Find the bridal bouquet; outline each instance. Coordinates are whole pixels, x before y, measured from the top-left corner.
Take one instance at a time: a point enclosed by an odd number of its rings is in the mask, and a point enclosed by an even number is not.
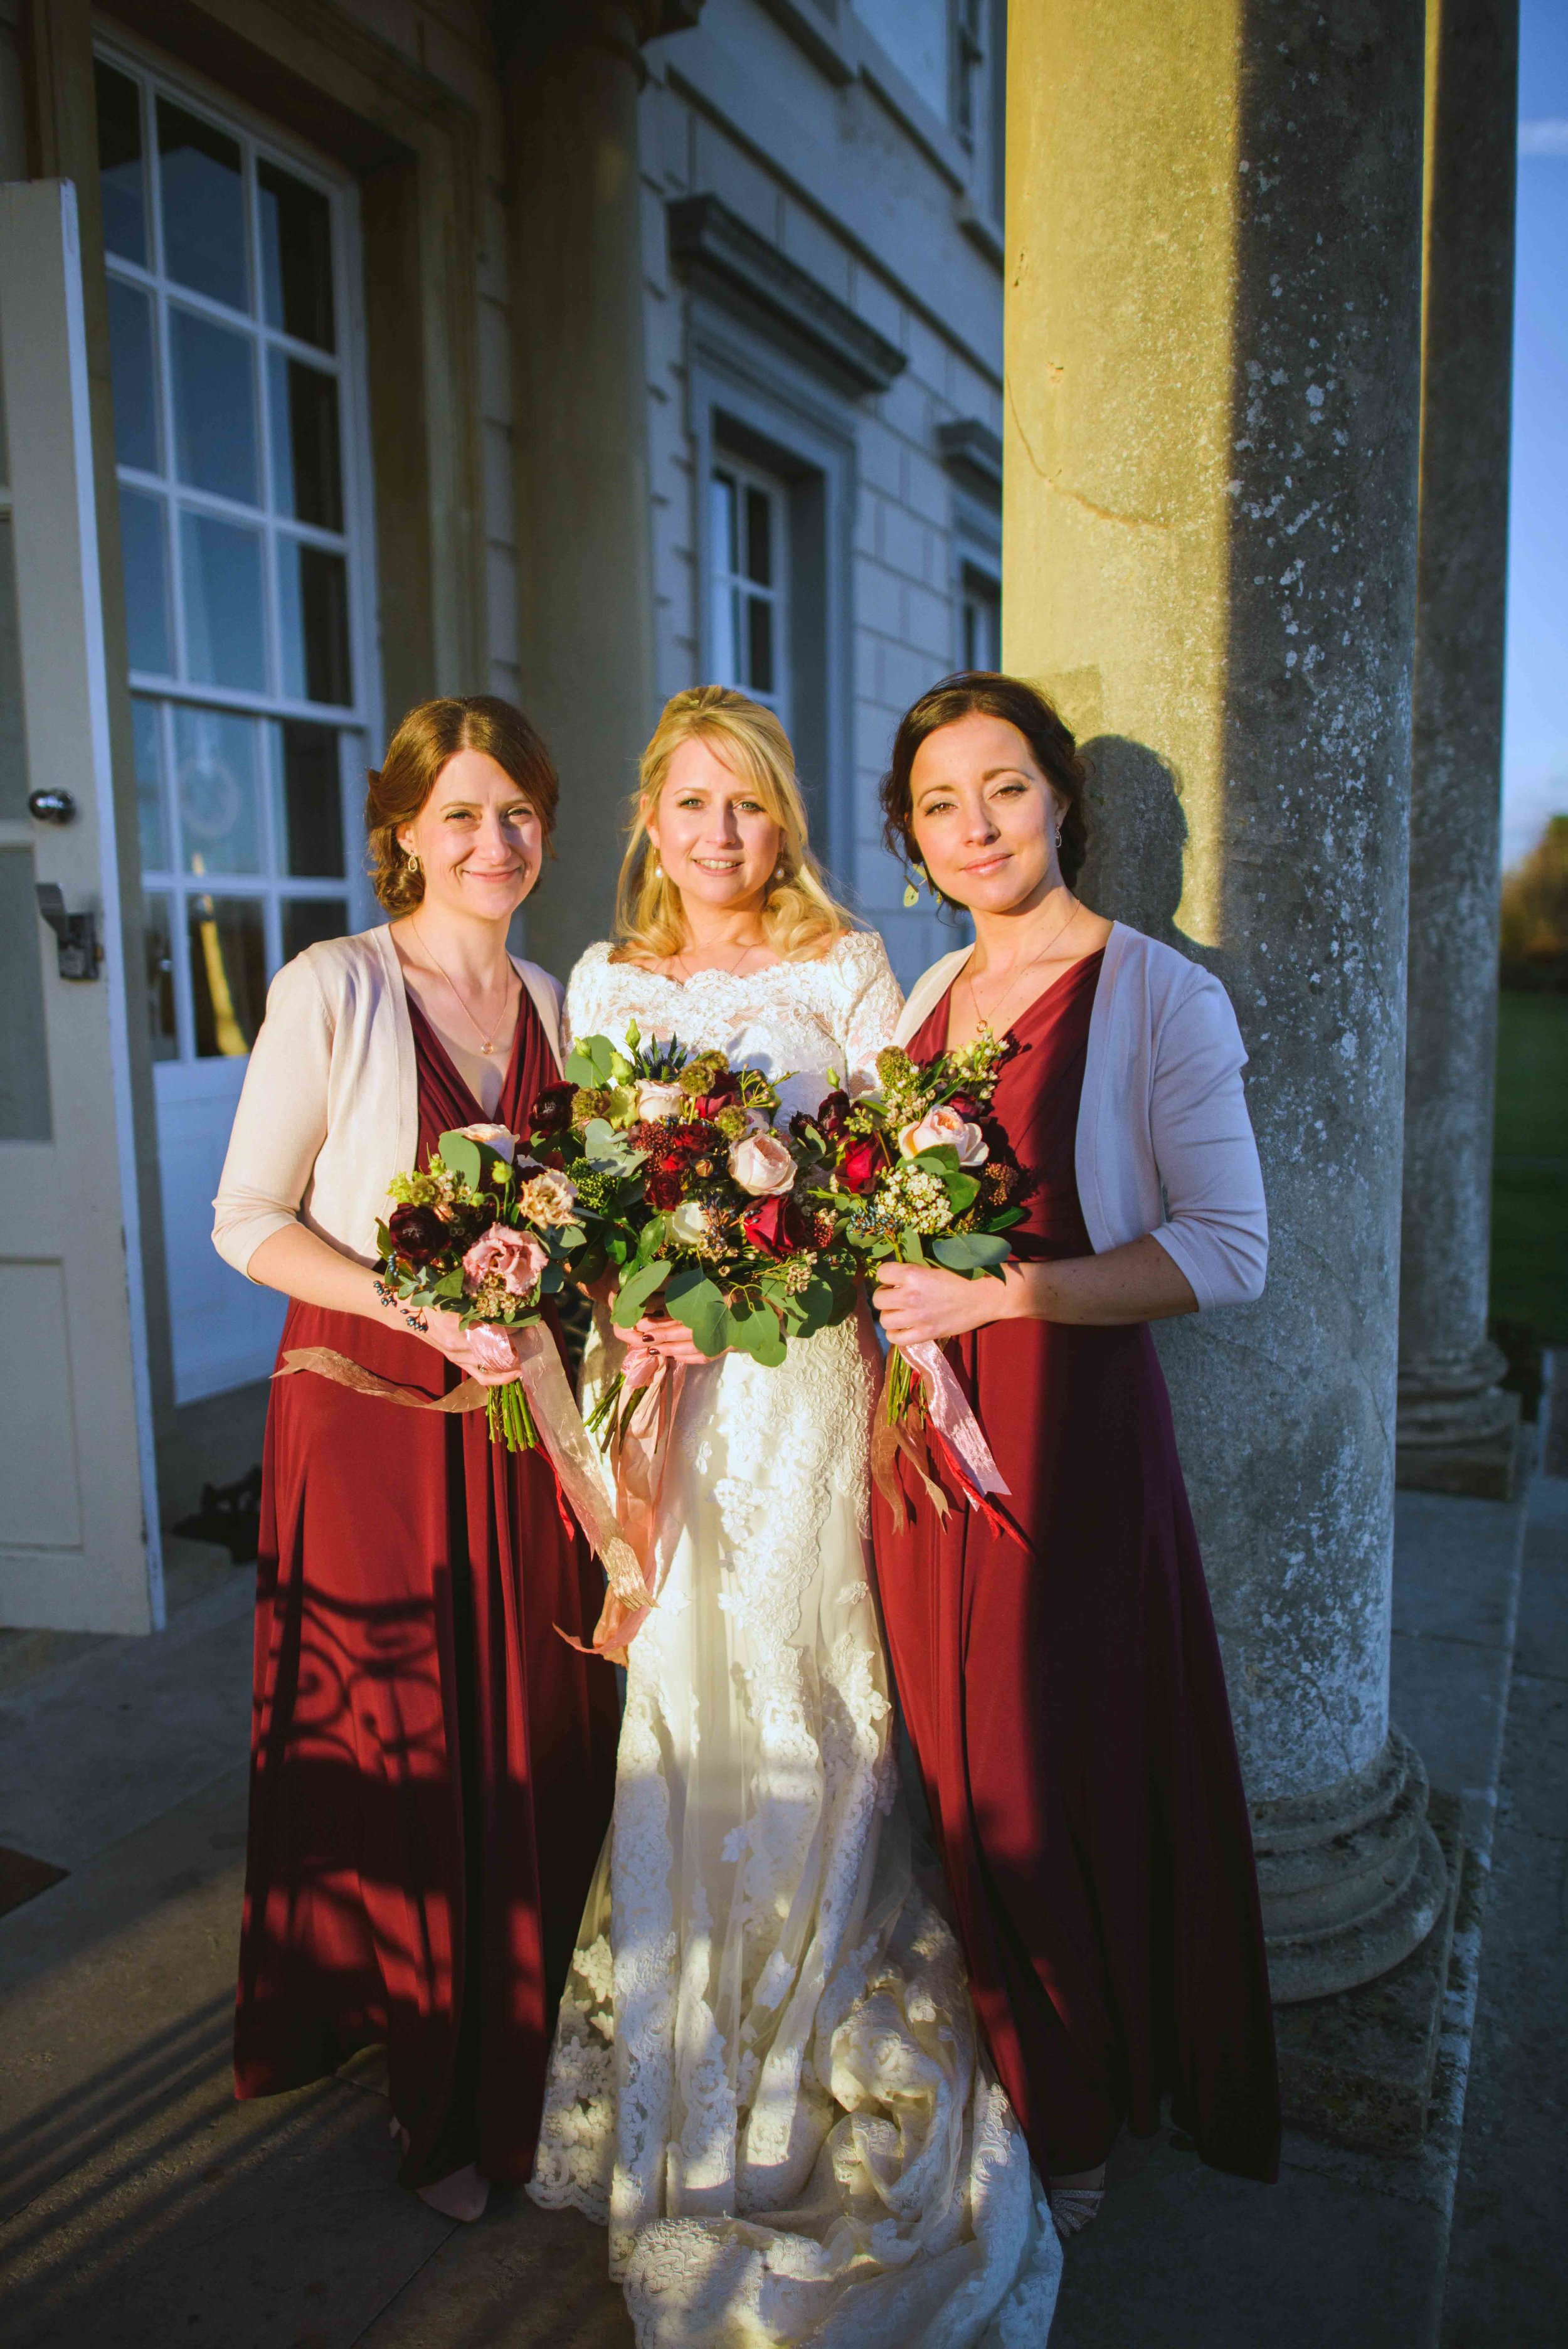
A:
[[[598,1034],[578,1041],[566,1067],[567,1082],[536,1102],[531,1147],[549,1161],[593,1225],[572,1260],[573,1277],[590,1283],[609,1268],[617,1277],[614,1325],[628,1330],[659,1300],[709,1358],[735,1347],[768,1367],[783,1362],[788,1340],[841,1322],[855,1309],[856,1262],[821,1185],[828,1174],[818,1147],[801,1133],[777,1131],[778,1092],[763,1072],[730,1064],[719,1051],[691,1052],[674,1036],[645,1040],[634,1023],[620,1046]],[[596,1416],[613,1410],[621,1388],[617,1381]]]
[[[391,1213],[377,1228],[383,1288],[416,1313],[435,1309],[457,1311],[465,1329],[476,1331],[476,1349],[497,1371],[511,1367],[516,1355],[509,1339],[486,1340],[490,1329],[519,1330],[539,1322],[544,1299],[559,1291],[569,1267],[587,1251],[589,1237],[573,1185],[560,1171],[519,1154],[517,1138],[501,1125],[476,1124],[442,1134],[424,1170],[397,1175],[390,1185]],[[487,1407],[490,1435],[514,1451],[534,1448],[540,1438],[521,1379],[489,1390]]]

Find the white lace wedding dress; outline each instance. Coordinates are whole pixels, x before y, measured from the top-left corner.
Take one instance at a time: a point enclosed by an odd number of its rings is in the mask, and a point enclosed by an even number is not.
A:
[[[660,1502],[660,1603],[631,1647],[613,1826],[586,1909],[552,2051],[532,2197],[608,2223],[611,2271],[622,2280],[641,2349],[750,2349],[808,2343],[828,2349],[1042,2349],[1055,2302],[1061,2253],[1018,2127],[982,2054],[954,1938],[915,1882],[894,1756],[885,1662],[867,1575],[868,1454],[876,1347],[851,1323],[792,1346],[778,1370],[734,1353],[686,1373]],[[676,983],[589,949],[573,973],[565,1010],[570,1035],[667,1032],[783,1076],[781,1121],[870,1062],[890,1037],[901,1000],[879,938],[847,935],[825,959]],[[608,1357],[590,1352],[590,1385]]]

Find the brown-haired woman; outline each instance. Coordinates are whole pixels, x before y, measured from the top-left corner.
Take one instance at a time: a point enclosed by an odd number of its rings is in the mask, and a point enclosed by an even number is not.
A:
[[[449,2216],[477,2218],[492,2178],[526,2179],[533,2159],[550,2033],[612,1794],[616,1723],[611,1676],[568,1647],[554,1625],[588,1633],[603,1595],[602,1576],[564,1525],[545,1456],[491,1446],[483,1415],[413,1411],[305,1372],[273,1387],[265,1444],[254,1669],[251,1820],[235,2044],[236,2092],[243,2098],[294,2087],[330,2073],[360,2045],[385,2044],[405,2182]],[[377,1288],[375,1230],[393,1175],[423,1162],[443,1131],[484,1122],[523,1132],[536,1093],[558,1081],[559,987],[505,949],[509,920],[536,882],[555,812],[557,782],[545,746],[521,713],[497,699],[428,701],[404,718],[369,788],[366,815],[373,880],[391,923],[312,947],[277,974],[253,1048],[215,1206],[214,1244],[236,1269],[290,1296],[281,1350],[325,1347],[417,1395],[438,1398],[464,1375],[489,1380],[455,1314],[410,1315]]]
[[[1251,1846],[1221,1662],[1150,1321],[1253,1299],[1264,1285],[1267,1219],[1240,1072],[1246,1054],[1219,982],[1176,951],[1091,913],[1071,893],[1084,849],[1083,772],[1071,733],[1041,694],[1018,679],[973,672],[933,688],[903,719],[882,792],[888,840],[942,896],[973,915],[976,942],[935,964],[912,991],[897,1036],[919,1060],[991,1032],[1012,1042],[988,1115],[992,1146],[1006,1146],[1027,1176],[1006,1279],[970,1281],[931,1264],[883,1267],[876,1299],[890,1338],[944,1342],[988,1435],[1024,1546],[958,1503],[943,1523],[922,1500],[905,1527],[879,1496],[873,1518],[879,1586],[894,1674],[942,1850],[977,2010],[1064,2234],[1095,2215],[1108,2152],[1124,2121],[1140,2135],[1158,2127],[1163,2094],[1207,2161],[1256,2179],[1276,2174],[1278,2119],[1272,2024]]]

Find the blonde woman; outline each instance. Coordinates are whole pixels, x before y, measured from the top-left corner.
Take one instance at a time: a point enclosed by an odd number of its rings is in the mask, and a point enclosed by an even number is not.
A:
[[[643,2349],[749,2343],[983,2342],[1001,2322],[1043,2341],[1055,2296],[1060,2253],[1006,2099],[981,2062],[956,1944],[913,1884],[892,1756],[887,1675],[867,1573],[868,1447],[876,1356],[852,1323],[793,1344],[784,1367],[767,1370],[738,1352],[705,1362],[678,1324],[649,1319],[640,1333],[686,1370],[659,1503],[659,1604],[631,1646],[613,1827],[586,1909],[552,2052],[532,2195],[603,2221]],[[762,1068],[780,1084],[782,1118],[866,1074],[893,1030],[902,1001],[880,940],[852,928],[811,859],[788,737],[771,713],[725,688],[676,695],[645,750],[619,895],[617,937],[586,951],[567,989],[567,1035],[665,1032]]]

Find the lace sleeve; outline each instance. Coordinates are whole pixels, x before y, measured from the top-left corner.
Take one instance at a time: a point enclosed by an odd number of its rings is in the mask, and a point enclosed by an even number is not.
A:
[[[892,1041],[903,999],[880,936],[874,933],[849,933],[841,941],[834,954],[842,976],[844,995],[840,1033],[847,1077],[851,1083],[874,1076],[874,1056]]]
[[[609,947],[606,941],[599,941],[586,948],[573,968],[567,985],[562,1024],[563,1053],[568,1051],[578,1038],[602,1032],[601,1003],[603,999]]]

